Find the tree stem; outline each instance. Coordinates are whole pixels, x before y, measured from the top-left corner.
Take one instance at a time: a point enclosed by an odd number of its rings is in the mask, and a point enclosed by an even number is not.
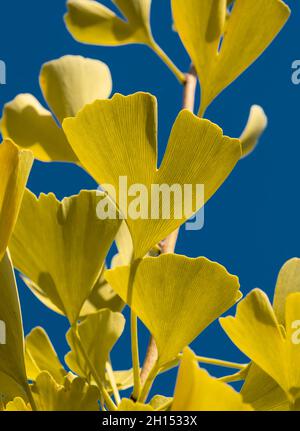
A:
[[[153,383],[159,371],[159,367],[157,363],[157,361],[155,361],[152,368],[148,374],[141,391],[138,401],[142,403],[146,402],[148,395],[151,389]]]
[[[183,104],[181,108],[191,110],[189,111],[194,112],[195,102],[195,98],[197,83],[197,77],[196,70],[192,64],[189,71],[185,76],[184,82],[183,99]],[[151,335],[145,359],[142,369],[141,374],[141,383],[143,386],[145,382],[157,359],[158,355],[156,343],[152,335]],[[179,232],[179,228],[174,231],[168,237],[159,244],[161,254],[174,253]]]
[[[158,357],[157,347],[154,338],[150,335],[150,339],[146,354],[145,360],[142,368],[141,375],[141,382],[143,386],[149,374],[150,373],[154,363],[157,361]]]

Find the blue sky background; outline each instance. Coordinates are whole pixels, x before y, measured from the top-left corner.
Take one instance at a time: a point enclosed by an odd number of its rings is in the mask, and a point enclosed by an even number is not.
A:
[[[255,153],[240,162],[230,177],[206,206],[204,230],[196,232],[181,232],[177,252],[193,257],[203,255],[226,266],[230,272],[240,277],[241,289],[244,294],[256,287],[262,288],[272,297],[278,271],[284,262],[291,257],[300,256],[300,205],[299,200],[300,168],[300,148],[299,135],[300,113],[300,87],[291,83],[291,63],[300,58],[300,3],[293,0],[289,0],[292,16],[287,25],[272,45],[257,62],[220,96],[207,111],[206,117],[220,125],[229,136],[239,136],[246,122],[250,106],[255,103],[263,106],[269,118],[269,126]],[[111,69],[115,92],[129,94],[140,90],[151,92],[159,99],[159,140],[160,156],[164,153],[171,127],[181,107],[182,90],[178,82],[161,61],[146,46],[104,47],[91,47],[75,42],[64,27],[65,0],[29,0],[25,2],[5,2],[1,5],[0,46],[0,59],[7,63],[7,85],[0,87],[0,106],[22,92],[30,92],[43,102],[38,83],[39,70],[43,63],[66,54],[78,54],[88,57],[100,59],[108,64]],[[54,191],[59,198],[77,193],[81,188],[94,188],[95,184],[91,178],[77,167],[63,164],[44,164],[36,161],[30,177],[29,186],[35,193]],[[66,320],[42,306],[18,278],[25,332],[40,324],[46,329],[62,359],[67,350],[64,333],[67,328]],[[172,21],[169,1],[153,0],[152,15],[153,32],[157,40],[179,67],[184,71],[188,69],[189,59],[177,35],[171,30]],[[217,321],[191,345],[198,354],[238,361],[245,360],[223,333]],[[112,356],[115,369],[130,368],[129,333],[127,327],[125,333]],[[155,391],[167,395],[172,393],[176,372],[172,371],[161,377],[155,386]],[[141,353],[145,350],[147,343],[147,334],[141,326]],[[220,370],[209,368],[212,373],[220,374]],[[109,6],[110,1],[102,1]]]

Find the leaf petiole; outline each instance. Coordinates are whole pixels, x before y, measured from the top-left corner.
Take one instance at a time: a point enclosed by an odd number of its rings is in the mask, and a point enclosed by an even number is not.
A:
[[[81,342],[81,340],[78,334],[76,324],[71,326],[72,332],[76,342],[78,346],[91,373],[99,389],[103,396],[105,402],[110,411],[116,411],[117,407],[111,398],[100,378],[98,374],[90,360]]]
[[[168,56],[163,50],[157,43],[153,38],[149,44],[149,45],[152,49],[158,56],[168,67],[173,73],[181,84],[184,85],[186,80],[185,77],[184,73],[182,73]]]

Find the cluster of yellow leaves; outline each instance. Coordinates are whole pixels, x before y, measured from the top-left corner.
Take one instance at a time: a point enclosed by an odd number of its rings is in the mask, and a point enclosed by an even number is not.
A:
[[[238,347],[243,352],[253,361],[242,392],[247,400],[261,410],[276,410],[299,409],[300,403],[300,375],[298,365],[300,357],[299,321],[300,305],[300,259],[295,258],[288,261],[280,271],[275,291],[273,307],[265,293],[258,289],[253,290],[238,306],[236,317],[227,317],[221,320],[221,325],[230,338]]]
[[[1,295],[0,308],[0,312],[1,320],[6,324],[6,344],[0,346],[0,370],[1,392],[8,397],[17,396],[22,396],[26,398],[29,392],[25,369],[23,337],[23,332],[19,301],[15,278],[11,261],[7,246],[12,232],[17,219],[26,183],[29,175],[33,160],[31,153],[25,150],[19,151],[11,141],[7,140],[0,147],[1,184],[0,187],[0,252],[0,291]]]
[[[129,185],[142,184],[149,188],[154,184],[205,184],[205,203],[219,189],[240,159],[253,150],[268,122],[263,110],[256,105],[251,108],[249,120],[240,140],[226,137],[218,126],[201,117],[213,99],[259,57],[283,26],[289,15],[288,7],[280,0],[236,0],[233,5],[225,0],[172,0],[174,25],[195,66],[200,80],[202,95],[199,117],[186,110],[180,112],[174,124],[162,163],[157,165],[157,100],[149,94],[137,93],[126,97],[118,94],[108,101],[113,84],[108,67],[100,61],[69,55],[45,64],[40,73],[40,87],[50,110],[44,108],[32,94],[21,94],[4,106],[1,129],[4,141],[0,147],[0,167],[2,174],[0,189],[0,318],[6,323],[7,343],[0,346],[0,393],[5,394],[0,407],[6,410],[99,410],[99,405],[118,410],[231,410],[297,409],[300,404],[300,375],[297,369],[300,345],[294,342],[294,331],[300,309],[300,264],[298,259],[290,261],[283,267],[278,280],[273,308],[263,291],[255,290],[239,303],[236,317],[221,318],[221,325],[232,340],[251,360],[251,364],[233,377],[246,380],[240,394],[221,379],[216,379],[198,366],[198,358],[187,346],[209,325],[241,299],[239,280],[219,264],[202,257],[194,259],[174,254],[148,257],[149,251],[201,208],[194,190],[192,210],[179,221],[175,216],[177,207],[172,202],[170,219],[101,220],[96,217],[96,206],[107,196],[105,192],[81,191],[78,195],[58,201],[54,194],[36,196],[25,187],[34,157],[45,162],[58,161],[75,163],[84,169],[101,185],[111,184],[119,194],[119,177],[126,176]],[[151,0],[114,0],[123,18],[94,0],[68,0],[67,27],[76,39],[85,43],[108,45],[146,43],[164,59],[181,81],[185,77],[159,48],[152,35],[150,21]],[[180,362],[174,398],[156,396],[149,403],[141,396],[136,403],[128,399],[120,400],[118,391],[133,387],[133,370],[112,370],[110,353],[123,332],[125,320],[120,312],[126,303],[142,321],[156,341],[158,354],[154,369],[159,373]],[[62,365],[44,329],[36,328],[24,339],[18,295],[13,267],[19,270],[26,285],[50,309],[67,317],[71,327],[66,336],[70,349]],[[106,269],[106,257],[114,240],[119,248],[110,269]],[[115,209],[117,214],[127,213],[129,202]],[[117,202],[117,195],[110,195],[112,201]]]
[[[198,114],[202,116],[212,101],[259,57],[277,35],[289,17],[290,11],[286,4],[281,0],[237,0],[233,2],[225,0],[172,0],[171,3],[175,28],[179,35],[197,71],[201,86],[201,105]],[[115,12],[94,0],[67,0],[68,12],[65,17],[67,28],[77,41],[91,44],[112,46],[133,43],[141,43],[146,44],[158,54],[182,81],[182,75],[174,65],[166,56],[154,40],[151,28],[150,18],[151,0],[113,0],[122,15],[118,17]],[[255,148],[258,138],[266,128],[266,121],[264,113],[254,105],[251,109],[247,133],[242,135],[243,156],[247,155]]]

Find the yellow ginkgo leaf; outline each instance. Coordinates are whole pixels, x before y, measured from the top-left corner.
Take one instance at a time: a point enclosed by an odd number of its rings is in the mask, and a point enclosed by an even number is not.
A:
[[[92,290],[88,298],[85,302],[80,312],[80,317],[84,317],[97,311],[102,309],[107,308],[113,311],[121,311],[124,307],[124,303],[123,301],[106,281],[104,277],[104,269]]]
[[[120,266],[129,265],[132,260],[133,256],[133,245],[131,236],[127,225],[124,221],[122,223],[117,234],[115,239],[117,248],[118,248],[118,255],[117,253],[118,258],[113,260],[112,266],[116,266],[116,265]]]
[[[149,94],[139,93],[126,97],[117,94],[110,101],[97,101],[85,107],[76,117],[64,120],[63,127],[70,144],[84,167],[108,192],[114,201],[118,200],[118,206],[124,218],[128,215],[127,223],[133,239],[135,258],[142,257],[156,244],[172,232],[189,218],[215,193],[231,172],[241,155],[240,141],[223,136],[221,129],[207,120],[201,120],[188,111],[182,111],[175,122],[164,158],[158,170],[157,167],[157,126],[156,122],[157,112],[156,99]],[[191,186],[190,200],[192,205],[183,205],[183,199],[170,199],[170,208],[164,208],[167,200],[162,198],[162,191],[152,193],[153,185],[159,187],[167,187],[167,192],[172,193],[169,187],[176,186],[184,188],[185,184]],[[201,200],[201,190],[197,192],[197,185],[204,185],[204,196]],[[168,210],[167,216],[161,217],[161,211]],[[156,209],[160,212],[155,214]]]
[[[299,367],[300,357],[300,292],[296,293],[292,293],[287,296],[285,311],[286,333],[286,360],[285,364],[286,368],[286,373],[288,377],[288,388],[293,400],[299,400],[300,396],[300,371]]]
[[[20,397],[26,400],[28,399],[27,395],[28,393],[28,389],[24,385],[22,386],[18,383],[13,378],[1,371],[0,372],[0,392],[1,396],[0,405],[0,412],[1,410],[1,405],[2,403],[2,408],[9,402],[13,400],[16,397]],[[1,344],[0,347],[1,349]]]
[[[68,55],[44,64],[40,74],[40,86],[46,101],[60,123],[66,117],[74,116],[84,105],[95,100],[109,97],[112,87],[111,75],[107,65],[100,61],[79,56]],[[20,94],[12,101],[4,105],[3,114],[1,122],[1,132],[4,138],[12,138],[19,147],[32,150],[36,159],[46,162],[55,161],[61,161],[78,163],[78,159],[69,145],[61,128],[50,111],[44,108],[35,97],[30,94]]]
[[[57,383],[63,384],[67,373],[61,364],[48,336],[44,329],[40,327],[36,327],[26,336],[25,345],[25,361],[28,380],[35,381],[38,375],[43,371],[48,371]]]
[[[252,153],[257,145],[259,140],[266,128],[268,123],[268,120],[264,111],[261,107],[257,105],[253,105],[251,108],[249,118],[246,126],[240,138],[241,142],[242,154],[242,159]]]
[[[15,225],[18,215],[26,184],[33,161],[32,153],[28,151],[19,151],[11,141],[7,140],[0,147],[0,167],[2,174],[0,188],[0,294],[1,298],[0,305],[1,334],[0,351],[0,391],[2,395],[2,400],[6,402],[19,395],[26,397],[29,391],[25,369],[24,356],[24,346],[22,322],[18,294],[13,270],[10,258],[6,250],[8,242]]]
[[[127,302],[153,335],[156,341],[158,349],[158,364],[162,365],[172,360],[188,345],[211,323],[233,305],[240,296],[238,278],[229,274],[224,267],[205,258],[191,259],[184,256],[166,254],[156,258],[144,258],[137,268],[131,292],[127,291],[130,272],[130,266],[122,267],[107,271],[105,276],[110,284],[123,300]]]
[[[89,297],[81,309],[80,316],[83,317],[104,308],[108,308],[113,311],[122,311],[125,305],[123,301],[113,290],[104,277],[105,267],[102,273],[92,291]],[[115,238],[115,242],[119,252],[112,258],[111,264],[111,268],[118,266],[128,265],[131,261],[133,252],[133,246],[131,236],[126,223],[122,222],[118,232]]]
[[[30,404],[26,404],[26,402],[20,397],[16,397],[6,405],[5,411],[32,411]]]
[[[154,410],[166,411],[170,409],[170,406],[173,400],[173,398],[160,395],[156,395],[151,399],[150,404]]]
[[[227,317],[220,320],[222,327],[233,342],[263,370],[275,380],[285,392],[291,404],[299,397],[300,391],[300,374],[298,365],[300,358],[300,348],[299,330],[300,322],[299,318],[300,308],[300,293],[295,293],[288,295],[286,303],[286,331],[279,323],[272,307],[265,293],[256,288],[238,305],[236,317]]]
[[[47,162],[57,160],[64,161],[77,162],[77,158],[68,143],[62,130],[55,121],[50,111],[44,108],[35,97],[30,94],[20,94],[12,101],[4,105],[3,114],[1,122],[1,132],[3,137],[12,139],[17,143],[19,147],[31,150],[35,158]]]
[[[120,225],[120,220],[98,220],[96,213],[97,204],[105,197],[94,191],[82,191],[79,195],[64,199],[61,203],[53,194],[46,195],[41,194],[39,198],[26,189],[19,217],[10,244],[10,249],[15,267],[35,284],[42,296],[47,297],[62,314],[66,315],[71,323],[75,322],[85,301],[91,292],[100,275],[107,254]]]
[[[285,341],[272,307],[266,294],[259,289],[255,289],[243,300],[238,304],[236,317],[229,316],[225,318],[220,319],[221,326],[234,343],[261,368],[275,380],[285,389],[287,385],[286,377],[284,368],[285,356]]]
[[[1,173],[0,190],[0,260],[3,258],[12,232],[17,219],[27,180],[33,163],[33,157],[31,151],[19,151],[17,147],[9,140],[5,140],[0,146],[0,169]]]
[[[98,401],[99,395],[98,389],[94,386],[89,385],[82,379],[77,377],[71,381],[66,378],[64,385],[58,385],[48,372],[42,372],[37,378],[35,383],[32,386],[32,391],[36,406],[39,411],[99,411]]]
[[[179,369],[172,407],[172,411],[248,411],[253,410],[250,405],[244,403],[241,395],[228,385],[219,381],[215,378],[210,376],[206,370],[199,368],[198,363],[194,354],[189,348],[185,348]]]
[[[137,402],[133,402],[132,400],[128,399],[122,399],[121,402],[118,407],[118,411],[154,411],[153,407],[150,405]]]
[[[104,278],[104,268],[102,271],[100,276],[96,282],[91,292],[81,308],[79,317],[85,317],[90,314],[94,313],[99,310],[104,308],[108,308],[114,311],[121,311],[124,307],[124,303],[122,299],[115,293],[111,287]],[[25,276],[21,275],[22,280],[27,286],[42,303],[56,313],[64,315],[64,312],[58,308],[44,292],[33,282]]]
[[[113,312],[107,309],[103,309],[96,313],[88,316],[77,326],[77,331],[83,348],[98,375],[101,379],[105,379],[105,373],[106,363],[109,359],[109,355],[114,345],[121,335],[123,331],[125,323],[124,317],[121,313]],[[65,360],[70,369],[82,377],[90,379],[90,370],[87,365],[84,357],[78,344],[76,337],[74,337],[73,330],[69,330],[67,334],[67,341],[71,348],[71,352],[67,353]]]
[[[133,370],[131,369],[127,370],[114,371],[114,375],[117,387],[120,390],[125,390],[130,388],[133,387],[134,382],[133,379]]]
[[[289,410],[289,403],[284,391],[273,379],[254,363],[252,363],[242,388],[241,393],[245,402],[252,405],[255,410],[262,411],[283,411]]]
[[[29,390],[25,368],[24,351],[24,343],[22,321],[18,293],[12,265],[9,255],[6,253],[0,262],[0,295],[1,299],[0,304],[1,335],[0,352],[0,392],[4,397],[5,401],[9,401],[18,396],[28,395]]]
[[[254,62],[263,52],[277,35],[289,17],[290,11],[287,5],[282,0],[235,0],[231,14],[227,14],[227,7],[226,0],[218,0],[214,1],[208,0],[171,0],[175,26],[195,66],[199,76],[201,85],[201,105],[199,114],[202,116],[208,106],[220,92],[230,84]]]
[[[97,99],[105,99],[110,96],[112,89],[112,80],[109,68],[106,64],[100,61],[79,56],[72,56],[68,55],[61,58],[44,64],[41,70],[40,79],[40,85],[45,99],[59,121],[62,122],[64,118],[75,116],[83,106]]]
[[[273,304],[274,310],[278,320],[280,324],[285,325],[285,308],[287,296],[292,293],[300,292],[300,258],[294,258],[289,260],[284,264],[279,273],[276,285]],[[299,317],[300,320],[300,314]]]
[[[68,0],[67,4],[68,12],[65,16],[66,26],[74,38],[79,41],[85,43],[99,45],[110,45],[112,46],[133,43],[138,43],[151,44],[152,38],[150,24],[150,18],[151,0],[114,0],[114,2],[124,16],[124,19],[119,17],[110,9],[94,0]]]

